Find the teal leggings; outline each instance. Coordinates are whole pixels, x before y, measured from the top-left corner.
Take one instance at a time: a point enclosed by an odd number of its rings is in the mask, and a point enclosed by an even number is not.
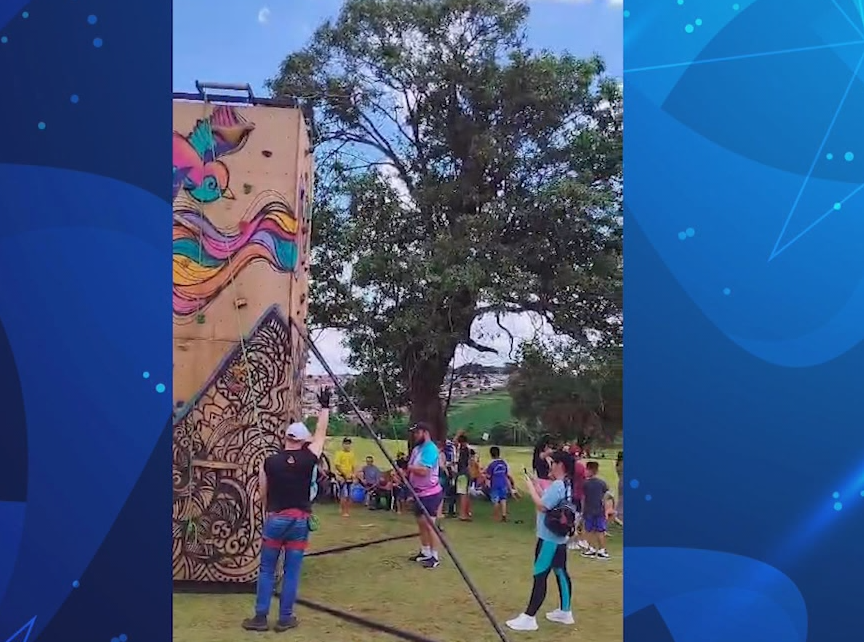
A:
[[[567,553],[567,544],[557,544],[540,539],[538,539],[535,552],[534,577],[532,592],[525,614],[534,617],[546,599],[547,581],[550,572],[554,572],[557,582],[560,598],[560,610],[571,612],[572,583],[566,569]]]

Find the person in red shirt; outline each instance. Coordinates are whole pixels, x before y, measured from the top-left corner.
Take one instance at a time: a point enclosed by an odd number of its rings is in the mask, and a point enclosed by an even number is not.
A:
[[[581,515],[584,496],[584,484],[586,477],[586,468],[584,462],[579,458],[577,453],[575,464],[575,471],[573,479],[573,497],[577,512]],[[584,550],[588,548],[588,544],[584,537],[584,534],[581,528],[581,519],[577,526],[577,531],[573,536],[567,547],[571,550],[582,549]]]

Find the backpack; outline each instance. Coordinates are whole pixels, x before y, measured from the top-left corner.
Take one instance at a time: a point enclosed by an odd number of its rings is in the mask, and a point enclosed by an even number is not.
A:
[[[570,537],[576,532],[577,514],[576,508],[572,501],[572,486],[568,488],[566,497],[559,505],[552,509],[547,511],[544,516],[544,523],[547,529],[555,535],[561,537]]]

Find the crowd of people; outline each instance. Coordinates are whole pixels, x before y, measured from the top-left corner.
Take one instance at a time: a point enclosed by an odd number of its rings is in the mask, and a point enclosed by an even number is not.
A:
[[[492,446],[489,450],[489,463],[482,468],[478,452],[470,447],[466,436],[460,433],[455,440],[448,440],[442,449],[436,446],[438,461],[437,478],[443,494],[443,499],[434,516],[437,520],[446,517],[467,521],[473,520],[472,499],[483,498],[493,503],[493,520],[507,522],[507,501],[519,495],[508,465],[501,457],[500,447]],[[363,467],[358,467],[351,438],[347,437],[342,440],[341,449],[334,455],[330,473],[323,472],[321,483],[332,484],[331,496],[338,499],[342,516],[349,517],[353,504],[362,504],[370,510],[391,510],[400,514],[408,511],[408,505],[413,499],[408,488],[407,472],[410,463],[409,458],[403,451],[396,454],[396,470],[381,469],[372,456],[366,457]]]
[[[472,520],[472,499],[483,496],[493,503],[493,519],[504,523],[508,520],[508,500],[519,496],[515,480],[498,447],[489,447],[489,462],[484,466],[463,432],[440,447],[433,441],[431,427],[421,421],[411,426],[411,453],[398,453],[394,470],[381,470],[371,456],[358,468],[351,438],[344,438],[327,474],[321,475],[320,464],[326,440],[331,392],[325,388],[318,396],[321,407],[314,435],[301,423],[291,423],[285,430],[284,450],[267,458],[260,469],[259,486],[265,512],[261,561],[254,617],[244,620],[243,629],[258,631],[270,630],[268,619],[279,557],[284,553],[284,576],[275,631],[284,631],[297,626],[294,610],[303,558],[310,534],[318,525],[311,508],[322,483],[332,483],[331,495],[339,502],[342,517],[349,517],[353,504],[360,503],[373,510],[412,511],[417,523],[420,548],[410,559],[428,570],[439,567],[441,518],[448,516],[464,521]],[[506,624],[511,630],[537,631],[536,615],[545,599],[548,575],[555,574],[560,598],[558,607],[545,615],[550,622],[572,626],[572,583],[567,570],[568,550],[580,550],[582,558],[609,560],[606,541],[608,523],[613,519],[623,524],[623,453],[619,453],[615,466],[619,477],[617,497],[599,475],[598,461],[584,461],[578,446],[556,446],[548,436],[540,440],[533,452],[532,470],[523,469],[527,492],[536,508],[536,541],[533,585],[526,610]]]

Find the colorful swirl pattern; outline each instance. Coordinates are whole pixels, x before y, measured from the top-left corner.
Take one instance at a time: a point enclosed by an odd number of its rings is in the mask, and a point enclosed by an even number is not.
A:
[[[298,256],[297,243],[298,221],[290,207],[282,200],[268,200],[251,219],[242,222],[237,233],[230,233],[219,229],[202,213],[191,207],[175,204],[173,232],[173,313],[181,317],[200,312],[218,296],[239,272],[254,261],[265,260],[278,272],[289,273],[295,270]]]

